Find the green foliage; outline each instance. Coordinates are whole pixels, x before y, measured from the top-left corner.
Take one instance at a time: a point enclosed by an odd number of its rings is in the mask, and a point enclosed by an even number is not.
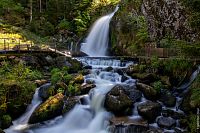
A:
[[[68,87],[69,96],[70,95],[76,95],[80,93],[80,86],[77,84],[71,85],[73,84],[69,84]]]
[[[158,57],[157,56],[153,56],[152,58],[151,56],[151,67],[154,69],[158,69],[160,65],[160,62]]]
[[[0,126],[1,127],[4,129],[9,127],[12,123],[12,118],[8,115],[3,115],[1,119],[2,123]]]
[[[157,81],[153,83],[153,86],[155,90],[159,93],[163,87],[163,85],[161,81]]]
[[[188,122],[190,133],[197,133],[197,115],[195,114],[191,114],[190,113]]]
[[[62,70],[61,70],[57,68],[53,68],[51,71],[51,80],[52,84],[55,84],[62,81],[62,82],[66,83],[70,83],[69,82],[72,78],[72,76],[68,74],[68,67],[63,67]]]
[[[63,19],[57,26],[57,28],[61,30],[64,29],[71,30],[72,28],[72,26],[70,22],[69,22],[65,19]]]

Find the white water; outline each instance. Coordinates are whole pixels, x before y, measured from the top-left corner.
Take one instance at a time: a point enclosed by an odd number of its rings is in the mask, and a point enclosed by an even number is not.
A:
[[[96,57],[101,56],[106,56],[107,48],[108,48],[109,36],[109,25],[111,20],[115,13],[118,9],[119,7],[117,6],[114,11],[114,12],[111,13],[98,19],[94,24],[91,30],[84,43],[82,43],[81,50],[82,51],[87,54],[87,55]]]
[[[14,121],[13,122],[13,126],[12,126],[4,131],[7,133],[13,133],[18,131],[23,130],[27,128],[28,128],[28,121],[31,115],[36,108],[42,101],[38,94],[39,90],[39,88],[37,88],[34,95],[30,105],[28,107],[26,111],[21,117]]]

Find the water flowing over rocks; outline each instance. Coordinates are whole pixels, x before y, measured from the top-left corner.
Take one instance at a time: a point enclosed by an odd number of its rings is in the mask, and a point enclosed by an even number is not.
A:
[[[117,115],[128,115],[132,114],[132,109],[134,100],[133,102],[126,94],[123,87],[120,85],[116,85],[116,87],[115,85],[107,95],[106,93],[105,103],[105,107],[107,110],[112,112]]]
[[[144,102],[138,105],[137,108],[139,115],[140,115],[146,119],[150,122],[153,122],[156,118],[158,116],[161,114],[162,106],[158,103],[149,101],[145,101],[147,102]]]
[[[160,96],[159,101],[161,101],[165,106],[170,107],[174,107],[176,103],[176,97],[175,96],[171,94],[172,93],[166,90],[162,90]]]

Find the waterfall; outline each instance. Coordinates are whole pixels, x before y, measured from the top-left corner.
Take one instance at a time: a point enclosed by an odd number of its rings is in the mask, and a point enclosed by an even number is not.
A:
[[[107,48],[108,48],[109,36],[109,25],[111,20],[115,13],[118,9],[119,7],[117,6],[113,12],[109,14],[98,19],[94,24],[91,30],[84,43],[82,43],[81,50],[83,52],[90,56],[98,57],[99,56],[106,56]]]

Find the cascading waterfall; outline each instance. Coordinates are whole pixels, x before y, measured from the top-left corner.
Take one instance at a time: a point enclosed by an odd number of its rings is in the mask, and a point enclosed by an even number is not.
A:
[[[107,48],[108,48],[109,36],[109,25],[112,18],[117,11],[119,7],[117,6],[114,11],[114,12],[111,13],[98,19],[94,24],[91,30],[91,31],[87,37],[84,43],[82,43],[81,50],[81,51],[85,53],[89,56],[95,56],[93,57],[102,56],[106,56]]]

